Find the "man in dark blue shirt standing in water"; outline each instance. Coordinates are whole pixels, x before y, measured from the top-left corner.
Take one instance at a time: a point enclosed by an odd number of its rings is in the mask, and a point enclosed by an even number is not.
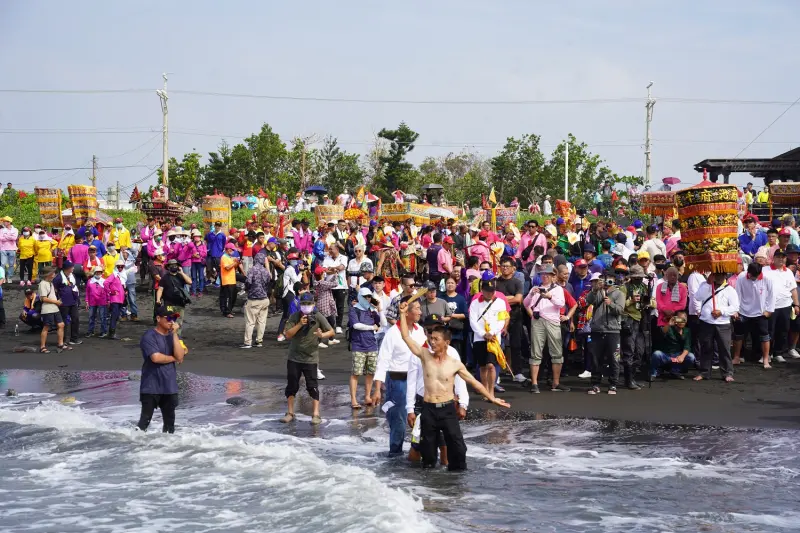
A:
[[[148,427],[157,406],[161,411],[163,422],[163,432],[174,433],[175,409],[178,405],[178,391],[176,363],[182,364],[186,350],[178,336],[177,313],[167,311],[166,306],[160,306],[156,311],[156,327],[146,332],[141,338],[140,346],[144,360],[142,370],[140,391],[141,413],[138,428],[144,432]]]

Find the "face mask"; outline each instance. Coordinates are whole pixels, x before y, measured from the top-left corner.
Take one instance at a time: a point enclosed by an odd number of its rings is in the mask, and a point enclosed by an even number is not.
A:
[[[666,267],[666,265],[660,263],[655,265],[656,269],[660,270],[664,270]]]
[[[154,238],[156,242],[160,242],[162,238],[161,236],[157,236]]]
[[[313,305],[302,305],[301,304],[300,309],[303,314],[310,314],[314,312],[315,306]]]
[[[116,224],[116,228],[119,230],[123,229],[123,224],[119,223],[120,224]]]
[[[179,269],[178,267],[173,265],[169,267],[169,272],[173,273],[177,273]]]
[[[116,251],[113,247],[109,247],[107,251],[109,252],[107,253],[114,255]]]
[[[359,294],[357,297],[358,305],[361,309],[365,310],[369,310],[372,306],[370,302],[363,296]]]
[[[102,274],[98,273],[94,275],[94,279],[100,279],[102,276]]]
[[[289,263],[292,266],[297,266],[298,262],[297,260],[290,260]]]
[[[30,232],[23,232],[23,236],[30,236]]]
[[[673,262],[673,263],[676,267],[680,267],[684,265],[684,260],[680,259],[675,259]]]

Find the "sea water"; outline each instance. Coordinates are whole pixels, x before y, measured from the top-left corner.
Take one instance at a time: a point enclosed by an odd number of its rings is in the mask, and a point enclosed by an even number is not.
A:
[[[285,425],[278,422],[285,409],[281,384],[180,375],[181,402],[174,435],[160,433],[161,415],[155,414],[149,433],[139,432],[134,425],[139,415],[137,375],[124,372],[61,372],[7,371],[0,373],[0,392],[12,387],[18,396],[0,398],[0,531],[73,532],[449,532],[760,531],[773,533],[800,530],[798,432],[741,430],[633,424],[471,410],[462,426],[468,447],[469,471],[423,470],[401,459],[387,459],[388,429],[378,409],[352,415],[345,386],[321,386],[323,425],[310,426],[310,404],[301,390],[296,423]],[[224,401],[234,395],[251,401],[253,405],[233,406]]]

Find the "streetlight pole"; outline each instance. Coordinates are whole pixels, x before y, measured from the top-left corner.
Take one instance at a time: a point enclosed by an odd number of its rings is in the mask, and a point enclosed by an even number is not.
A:
[[[162,148],[162,183],[165,188],[165,197],[169,198],[167,187],[168,187],[168,109],[167,78],[167,74],[163,72],[164,88],[156,91],[156,92],[160,99],[163,118],[162,135],[163,133]]]
[[[646,105],[646,128],[645,151],[645,186],[648,190],[652,185],[651,176],[651,125],[653,114],[653,109],[656,101],[651,94],[652,81],[651,80],[647,86],[648,95]]]

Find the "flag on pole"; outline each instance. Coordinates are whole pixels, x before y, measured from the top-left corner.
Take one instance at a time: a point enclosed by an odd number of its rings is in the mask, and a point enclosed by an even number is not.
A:
[[[493,187],[489,195],[488,199],[491,203],[496,204],[497,202],[496,198],[495,193],[494,187]]]

